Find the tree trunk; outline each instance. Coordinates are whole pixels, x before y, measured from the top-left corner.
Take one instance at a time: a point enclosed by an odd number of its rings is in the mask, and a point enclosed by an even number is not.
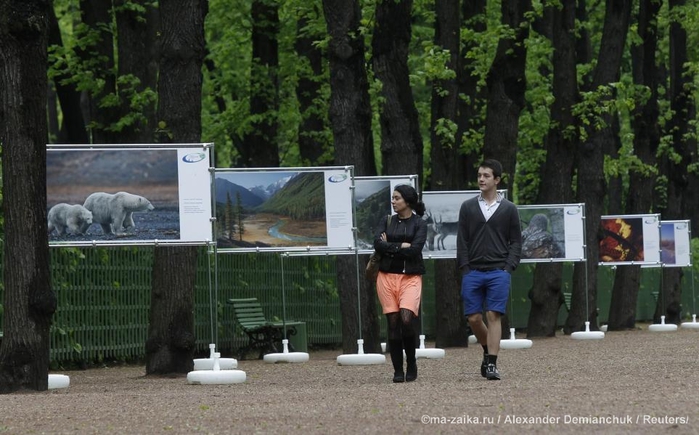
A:
[[[278,43],[277,39],[279,31],[279,18],[278,13],[279,5],[276,0],[253,0],[251,9],[252,23],[252,62],[250,80],[250,114],[255,119],[252,123],[251,130],[246,136],[244,143],[238,145],[238,151],[240,155],[238,166],[247,167],[278,167],[280,163],[277,136],[278,131],[279,91],[278,75],[279,63]]]
[[[650,212],[653,207],[652,201],[655,184],[655,174],[647,169],[655,166],[657,151],[660,139],[659,124],[658,93],[659,73],[656,63],[657,35],[657,19],[661,4],[653,0],[643,0],[640,5],[638,21],[638,35],[642,42],[631,47],[634,84],[646,86],[651,96],[647,101],[639,101],[632,113],[632,124],[634,131],[634,151],[636,155],[646,167],[632,167],[629,173],[629,183],[631,187],[627,195],[626,212],[630,214],[641,214]],[[631,329],[635,327],[636,312],[641,270],[638,266],[617,267],[611,300],[608,326],[609,330]]]
[[[3,339],[0,348],[0,393],[9,393],[22,388],[43,391],[48,389],[49,337],[51,318],[56,309],[57,302],[51,286],[46,214],[47,202],[46,196],[47,86],[47,54],[49,2],[37,0],[0,1],[0,143],[2,147],[2,160],[4,236],[4,292]]]
[[[330,69],[330,84],[331,90],[329,114],[332,127],[335,151],[335,164],[342,165],[349,164],[354,165],[354,174],[358,176],[369,176],[376,175],[371,129],[371,113],[366,72],[364,60],[364,41],[360,29],[360,8],[357,0],[323,0],[323,7],[329,36],[328,53]],[[348,353],[357,352],[357,340],[360,329],[357,325],[358,311],[359,306],[362,320],[361,331],[367,353],[377,351],[380,345],[378,317],[373,286],[366,279],[360,279],[358,284],[355,258],[350,256],[337,256],[337,267],[341,314],[343,323],[342,332],[343,352]],[[361,297],[358,301],[358,287]]]
[[[57,143],[72,144],[88,144],[89,140],[80,102],[81,94],[73,83],[64,83],[64,81],[70,78],[67,72],[59,74],[53,78],[57,96],[60,103],[62,119],[58,135],[56,137]],[[63,44],[59,26],[53,7],[50,7],[48,16],[49,22],[49,45],[62,46]]]
[[[109,96],[116,94],[116,82],[114,52],[114,41],[112,33],[112,7],[111,0],[79,0],[83,23],[92,31],[97,33],[99,37],[95,40],[94,44],[78,51],[83,63],[92,66],[91,70],[94,75],[93,79],[95,82],[89,96],[87,122],[91,127],[90,133],[93,143],[102,144],[110,144],[119,142],[114,136],[119,134],[107,128],[119,121],[119,108],[114,106],[102,107],[103,100]]]
[[[577,187],[578,201],[586,204],[585,227],[586,233],[587,263],[576,263],[574,271],[574,287],[571,302],[571,308],[565,326],[565,334],[584,329],[585,321],[590,321],[591,329],[597,329],[597,275],[599,252],[599,242],[602,238],[600,225],[606,189],[603,167],[604,161],[604,144],[615,141],[611,127],[612,119],[611,115],[602,115],[607,127],[589,132],[587,141],[578,147],[578,170]],[[618,81],[621,62],[629,24],[632,0],[607,0],[604,27],[597,64],[593,76],[593,89]]]
[[[631,329],[635,327],[637,300],[640,287],[640,266],[631,265],[627,266],[621,266],[616,269],[610,304],[608,323],[608,331]]]
[[[149,330],[146,345],[146,374],[187,373],[193,369],[193,361],[196,338],[194,334],[194,289],[196,278],[196,248],[188,247],[156,247],[155,252],[152,277],[151,306],[149,317]]]
[[[203,0],[169,0],[160,2],[161,28],[158,119],[166,126],[161,142],[184,143],[196,143],[200,141],[201,131],[201,97],[202,81],[201,70],[205,53],[204,25],[207,3]],[[195,341],[193,295],[196,276],[197,247],[155,247],[153,272],[150,321],[146,352],[146,374],[185,373],[192,370]]]
[[[299,105],[299,112],[301,116],[301,121],[298,134],[299,152],[304,165],[333,165],[331,146],[324,140],[325,120],[321,113],[320,105],[317,100],[321,98],[322,84],[321,78],[323,73],[323,56],[320,49],[314,43],[323,36],[313,34],[310,24],[318,20],[319,11],[314,8],[313,15],[305,15],[298,19],[295,46],[296,53],[302,64],[296,89],[296,94]]]
[[[423,145],[419,127],[418,117],[409,80],[408,54],[411,37],[411,20],[412,0],[403,0],[399,2],[391,1],[378,2],[376,6],[376,16],[372,44],[372,63],[374,75],[381,83],[381,94],[383,100],[379,110],[379,121],[381,128],[382,173],[386,175],[417,174],[422,180],[423,158]]]
[[[546,180],[540,185],[537,204],[569,204],[573,198],[571,181],[574,177],[575,151],[578,139],[576,134],[571,132],[577,130],[577,122],[572,112],[572,108],[578,101],[575,42],[575,0],[564,0],[560,7],[550,6],[552,16],[553,72],[553,89],[554,101],[551,108],[551,126],[545,139],[546,159],[541,171],[541,180]],[[554,336],[558,320],[558,314],[563,298],[561,293],[563,264],[559,263],[537,263],[530,295],[531,305],[527,329],[527,337]]]
[[[458,133],[459,103],[459,77],[462,73],[460,61],[460,8],[458,2],[443,0],[436,0],[435,45],[449,52],[450,56],[447,67],[456,73],[453,79],[436,80],[433,84],[431,115],[431,174],[430,183],[432,191],[448,190],[456,190],[464,184],[463,175],[463,159],[460,154],[461,137]],[[455,261],[450,260],[435,260],[434,270],[435,281],[436,341],[437,347],[468,346],[468,325],[464,316],[460,293],[460,274],[457,270]],[[442,129],[452,125],[457,127],[457,134],[451,137]]]
[[[486,125],[483,150],[485,158],[495,158],[503,164],[503,177],[498,189],[511,189],[514,183],[518,137],[519,117],[525,103],[526,79],[525,75],[526,53],[525,42],[529,33],[529,26],[524,15],[532,9],[531,0],[501,2],[502,19],[502,25],[509,27],[514,33],[514,37],[503,37],[499,40],[495,58],[489,70],[487,79],[488,95],[488,102],[486,116]]]
[[[461,142],[478,145],[476,150],[474,145],[467,150],[462,150],[465,154],[458,160],[463,175],[460,179],[456,179],[456,187],[460,190],[467,188],[477,189],[477,172],[478,166],[481,162],[482,141],[479,136],[483,132],[484,124],[481,114],[486,102],[485,89],[479,85],[477,62],[468,54],[480,45],[480,41],[475,38],[463,40],[460,59],[461,67],[457,72],[457,79],[460,98],[457,103],[457,136]],[[486,0],[471,0],[462,2],[461,15],[462,20],[461,27],[471,29],[472,33],[477,35],[486,31]],[[466,137],[467,131],[470,136],[476,137]]]
[[[134,96],[138,93],[157,89],[157,59],[154,46],[156,36],[154,32],[157,28],[157,16],[156,9],[146,2],[144,5],[145,11],[142,12],[132,8],[125,7],[127,0],[114,0],[118,43],[118,74],[120,78],[133,77],[137,82],[121,85],[118,90],[120,98],[120,113],[123,118],[137,111],[141,116],[135,117],[135,121],[119,132],[119,141],[123,143],[150,143],[153,139],[153,132],[156,126],[155,113],[155,101],[142,98],[136,100],[145,102],[141,105],[133,105]]]
[[[607,184],[606,213],[616,215],[624,213],[625,206],[624,201],[625,197],[624,194],[623,183],[621,174],[609,174]],[[611,123],[610,127],[612,131],[610,137],[612,140],[605,142],[603,152],[606,158],[618,161],[620,157],[619,151],[621,150],[620,125],[618,113],[614,112],[611,117]]]
[[[684,219],[689,217],[694,228],[699,226],[699,216],[696,193],[696,188],[699,184],[699,180],[695,172],[686,169],[697,164],[697,142],[691,124],[696,118],[696,109],[693,96],[695,91],[692,74],[688,73],[686,65],[688,61],[687,46],[687,32],[677,20],[670,23],[670,83],[669,98],[673,115],[668,124],[667,131],[673,137],[674,152],[681,158],[678,162],[663,155],[663,166],[668,179],[667,205],[663,213],[664,219]],[[681,283],[682,270],[678,268],[663,269],[662,291],[659,295],[653,321],[660,324],[660,316],[664,314],[666,323],[680,323]],[[670,0],[670,12],[685,6],[685,0]]]

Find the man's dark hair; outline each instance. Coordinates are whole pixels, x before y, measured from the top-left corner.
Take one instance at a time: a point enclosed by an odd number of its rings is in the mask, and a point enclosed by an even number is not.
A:
[[[498,161],[494,159],[485,159],[480,165],[479,167],[483,167],[492,169],[493,175],[496,178],[501,178],[503,169],[502,168],[502,164]]]

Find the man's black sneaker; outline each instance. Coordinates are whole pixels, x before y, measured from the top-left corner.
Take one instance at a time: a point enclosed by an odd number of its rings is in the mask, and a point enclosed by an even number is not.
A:
[[[401,383],[405,381],[405,375],[403,371],[396,371],[395,373],[394,371],[393,383]]]
[[[485,377],[489,380],[500,380],[500,375],[495,365],[491,363],[487,365],[485,373]]]
[[[480,372],[481,370],[481,375],[482,377],[486,377],[487,361],[485,355],[484,356],[482,362]]]

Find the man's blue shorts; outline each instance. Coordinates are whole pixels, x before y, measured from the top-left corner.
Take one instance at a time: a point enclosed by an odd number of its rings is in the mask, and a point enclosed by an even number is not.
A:
[[[464,309],[464,315],[468,316],[472,314],[481,313],[484,311],[492,311],[505,314],[508,300],[511,281],[511,275],[507,271],[498,269],[487,271],[472,270],[468,273],[462,276],[462,281],[461,292]]]

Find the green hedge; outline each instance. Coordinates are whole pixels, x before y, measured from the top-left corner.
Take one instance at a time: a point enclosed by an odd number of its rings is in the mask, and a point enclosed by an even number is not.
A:
[[[125,247],[121,248],[51,248],[52,284],[58,299],[58,308],[53,320],[51,339],[51,358],[53,363],[78,362],[92,363],[107,360],[134,360],[143,358],[148,327],[153,247]],[[195,327],[198,351],[207,352],[209,343],[215,341],[224,354],[241,345],[246,338],[234,330],[231,307],[225,303],[229,298],[256,297],[261,301],[268,318],[281,320],[284,310],[282,302],[282,282],[286,301],[286,319],[306,322],[309,346],[338,346],[341,342],[341,318],[335,268],[335,258],[323,256],[283,257],[276,253],[212,254],[203,247],[200,251],[195,300]],[[513,275],[512,301],[509,308],[511,327],[526,328],[530,304],[527,297],[535,265],[524,264]],[[637,321],[651,320],[655,306],[654,292],[659,288],[660,269],[643,269],[642,284],[638,299]],[[429,337],[434,337],[434,294],[433,269],[434,261],[454,261],[450,260],[426,261],[428,270],[423,287],[423,331]],[[614,271],[600,267],[598,290],[599,322],[607,320]],[[692,285],[685,285],[683,296],[686,316],[695,304]],[[572,265],[565,266],[564,292],[571,292]],[[212,334],[212,312],[215,308],[217,321]],[[564,322],[566,313],[563,306],[558,321]],[[380,315],[383,336],[385,336],[385,323]],[[692,278],[691,272],[684,275],[686,280]]]

